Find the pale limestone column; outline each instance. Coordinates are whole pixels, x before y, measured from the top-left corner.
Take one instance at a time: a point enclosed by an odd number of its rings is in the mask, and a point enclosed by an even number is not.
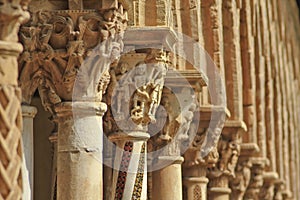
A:
[[[161,156],[158,158],[158,162],[171,162],[173,163],[161,169],[152,172],[152,183],[153,191],[152,195],[154,200],[182,200],[182,178],[181,165],[184,159],[180,156]]]
[[[26,105],[22,105],[23,128],[22,132],[23,146],[24,151],[23,152],[23,160],[24,160],[22,165],[23,185],[23,198],[24,200],[28,200],[33,198],[33,194],[34,174],[34,148],[33,127],[33,120],[37,112],[37,110],[35,107]]]
[[[185,198],[188,200],[206,200],[207,198],[207,185],[209,180],[206,176],[207,163],[200,163],[192,166],[188,167],[187,166],[183,168],[183,182],[184,186],[187,190],[187,195]]]
[[[185,177],[183,181],[184,184],[187,189],[187,200],[206,200],[207,198],[207,184],[209,180],[205,177]]]
[[[104,200],[111,200],[112,192],[113,169],[112,168],[114,160],[113,159],[113,148],[114,150],[112,143],[108,143],[108,142],[104,137],[104,142],[103,157],[104,162],[103,169],[103,190]],[[106,137],[105,135],[103,136]]]
[[[148,133],[139,131],[132,131],[128,133],[117,133],[110,135],[110,139],[115,142],[117,146],[115,154],[114,166],[112,186],[112,193],[111,199],[120,200],[129,200],[134,199],[147,200],[147,157],[146,159],[147,151],[147,141],[150,136]]]
[[[106,109],[106,104],[99,102],[64,102],[57,105],[55,109],[58,119],[58,132],[57,155],[57,200],[64,200],[68,199],[77,200],[88,199],[95,200],[103,199],[102,188],[102,154],[103,142],[102,117]]]
[[[22,177],[22,159],[23,155],[22,140],[22,133],[21,94],[20,89],[18,86],[18,66],[17,59],[21,51],[22,53],[22,45],[18,43],[18,32],[20,24],[26,20],[24,19],[29,19],[29,13],[26,11],[29,1],[22,0],[24,1],[0,1],[0,80],[0,199],[13,200],[17,200],[22,199],[23,178]]]

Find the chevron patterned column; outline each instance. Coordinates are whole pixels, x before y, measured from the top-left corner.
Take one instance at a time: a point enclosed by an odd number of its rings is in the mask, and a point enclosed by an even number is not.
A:
[[[22,164],[22,136],[21,131],[22,125],[21,102],[21,93],[17,83],[18,69],[17,58],[22,49],[22,45],[16,42],[18,39],[17,34],[18,28],[20,24],[24,19],[29,18],[29,14],[25,11],[28,1],[20,1],[16,2],[6,1],[1,1],[0,4],[0,199],[13,200],[17,200],[22,199],[22,176],[21,172]]]

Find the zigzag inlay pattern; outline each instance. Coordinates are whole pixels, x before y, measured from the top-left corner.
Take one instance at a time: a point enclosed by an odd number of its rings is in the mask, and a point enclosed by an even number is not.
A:
[[[22,160],[21,137],[21,117],[20,96],[20,90],[12,86],[0,86],[0,161],[0,199],[13,200],[18,200],[22,198],[22,185],[21,168]]]

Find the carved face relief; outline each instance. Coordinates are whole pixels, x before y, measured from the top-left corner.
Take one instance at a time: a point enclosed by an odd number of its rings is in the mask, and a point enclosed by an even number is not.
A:
[[[24,46],[25,51],[20,58],[20,84],[27,87],[22,87],[24,94],[28,94],[26,98],[30,103],[30,97],[34,92],[38,86],[30,84],[31,80],[25,77],[33,77],[36,73],[38,76],[38,80],[48,80],[41,83],[48,84],[40,87],[43,92],[43,98],[44,105],[53,104],[46,94],[50,94],[49,90],[62,100],[68,101],[85,98],[101,101],[102,95],[106,89],[108,79],[107,72],[111,63],[119,59],[123,46],[121,34],[116,36],[115,33],[123,30],[114,31],[115,27],[112,21],[117,20],[114,16],[119,12],[123,13],[122,10],[115,10],[101,11],[79,12],[70,14],[66,13],[58,13],[54,11],[41,11],[32,14],[32,20],[27,24],[23,26],[20,32],[20,38]],[[123,14],[119,14],[122,23],[126,23]],[[77,88],[74,90],[75,80],[78,80]],[[100,36],[105,32],[109,33],[101,38]],[[97,45],[97,49],[92,49]]]

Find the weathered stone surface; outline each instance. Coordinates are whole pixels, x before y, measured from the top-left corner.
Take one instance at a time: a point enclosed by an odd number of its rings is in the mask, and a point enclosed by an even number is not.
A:
[[[18,69],[17,58],[23,47],[18,42],[18,33],[20,24],[29,18],[29,13],[26,11],[29,1],[24,0],[22,1],[1,1],[0,4],[0,79],[0,199],[5,199],[10,200],[17,199],[22,199],[23,184],[22,181],[22,162],[23,158],[22,135],[22,125],[21,102],[21,93],[20,89],[17,85]]]
[[[145,171],[147,150],[152,151],[170,145],[155,162],[169,160],[178,161],[158,171],[149,173],[136,171],[128,175],[122,187],[122,173],[106,166],[104,171],[105,199],[147,199],[171,199],[300,199],[300,168],[299,95],[300,87],[299,8],[294,0],[287,3],[283,0],[119,0],[34,0],[28,5],[29,0],[17,1],[0,0],[0,193],[4,199],[19,199],[21,193],[18,175],[21,157],[20,144],[20,92],[17,85],[22,89],[22,101],[29,105],[33,95],[39,95],[45,108],[53,115],[52,120],[60,123],[59,135],[51,137],[55,143],[58,136],[58,151],[54,156],[58,158],[58,199],[83,199],[91,190],[96,199],[102,199],[101,184],[102,175],[98,170],[103,166],[89,158],[90,152],[73,151],[73,144],[80,140],[74,134],[72,116],[65,117],[66,110],[56,107],[72,100],[91,102],[104,100],[109,109],[103,118],[103,130],[119,147],[139,151],[140,158],[132,162]],[[215,64],[216,70],[211,68],[210,58],[201,56],[198,48],[178,44],[176,30],[202,45]],[[195,91],[194,96],[187,100],[184,96],[187,89],[182,86],[183,81],[172,74],[165,79],[166,71],[177,69]],[[122,155],[114,153],[113,148],[106,148],[105,159],[117,165]],[[203,65],[204,72],[196,72],[192,62],[188,62],[181,57],[168,51],[180,52],[187,58]],[[161,129],[148,140],[149,134],[153,128],[149,124],[159,125]],[[29,18],[27,6],[32,14],[30,20],[18,30],[20,23]],[[186,100],[188,105],[180,111],[179,100]],[[127,40],[123,43],[123,31],[127,25],[131,26],[125,36]],[[23,47],[17,43],[17,32],[25,51],[17,58]],[[97,126],[93,123],[82,124],[87,130]],[[219,121],[210,121],[214,111],[218,114]],[[216,89],[221,83],[225,86],[226,94]],[[55,192],[56,170],[53,166],[53,188]],[[213,82],[216,73],[220,74],[222,80]],[[221,100],[215,99],[218,94],[228,97]],[[182,148],[188,141],[192,143],[186,150]],[[132,77],[126,82],[121,82],[124,76]],[[200,117],[196,115],[194,107],[199,108]],[[128,50],[127,54],[120,56],[122,49]],[[96,141],[87,139],[90,146]],[[191,138],[191,131],[195,131],[195,138]],[[65,181],[71,182],[65,188]],[[89,64],[93,68],[83,68]],[[185,159],[181,165],[181,155]],[[75,87],[76,79],[80,85]],[[217,126],[211,128],[210,122]],[[91,189],[93,184],[98,189]],[[13,190],[14,185],[20,189]],[[124,133],[125,128],[130,135]],[[147,163],[152,163],[152,157]],[[62,150],[67,146],[67,151]]]

